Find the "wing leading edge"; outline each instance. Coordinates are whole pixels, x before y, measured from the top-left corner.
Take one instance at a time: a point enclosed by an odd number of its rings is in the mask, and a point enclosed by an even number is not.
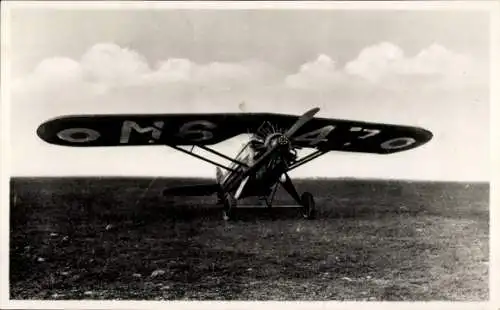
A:
[[[264,121],[271,122],[278,131],[290,128],[297,120],[298,116],[292,115],[265,113],[224,114],[168,114],[146,115],[85,115],[60,117],[47,121],[39,126],[37,134],[41,139],[49,143],[64,146],[87,147],[158,145],[193,145],[202,146],[213,145],[241,134],[256,132]],[[324,118],[314,118],[302,127],[294,136],[292,143],[297,147],[312,148],[324,151],[342,151],[387,154],[412,149],[428,142],[432,137],[432,133],[422,128],[417,127]]]

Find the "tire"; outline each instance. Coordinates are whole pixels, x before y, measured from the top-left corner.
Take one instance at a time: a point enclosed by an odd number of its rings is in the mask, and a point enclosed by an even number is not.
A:
[[[315,203],[314,198],[312,194],[308,192],[304,192],[301,196],[302,206],[302,215],[304,219],[312,219],[315,217],[316,213]]]

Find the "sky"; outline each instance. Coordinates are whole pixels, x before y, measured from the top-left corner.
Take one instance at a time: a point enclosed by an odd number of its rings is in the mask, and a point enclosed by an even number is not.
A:
[[[370,10],[128,10],[17,8],[10,11],[10,99],[11,174],[18,176],[101,175],[126,176],[191,176],[214,177],[215,167],[166,147],[74,148],[48,145],[34,134],[39,124],[53,117],[69,114],[259,112],[300,114],[316,106],[322,109],[316,116],[417,126],[430,130],[435,136],[428,144],[412,150],[390,155],[359,154],[340,152],[329,153],[295,170],[292,177],[339,177],[474,181],[489,181],[489,66],[489,14],[482,11]],[[237,137],[214,147],[226,154],[234,156],[246,137]]]

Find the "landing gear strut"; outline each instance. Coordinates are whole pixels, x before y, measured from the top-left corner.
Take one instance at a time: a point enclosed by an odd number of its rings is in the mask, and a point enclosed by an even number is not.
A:
[[[228,221],[230,219],[231,215],[232,208],[236,205],[235,200],[231,195],[230,193],[225,193],[222,200],[223,207],[222,216],[224,221]]]
[[[284,188],[296,202],[298,205],[302,206],[301,211],[303,218],[308,219],[313,219],[316,211],[314,198],[312,194],[308,192],[304,192],[300,197],[288,174],[284,174],[284,181],[280,180],[282,185]]]
[[[314,218],[316,209],[315,208],[315,203],[314,198],[312,194],[308,192],[304,192],[301,196],[302,214],[303,218],[308,219],[312,219]]]
[[[269,194],[268,195],[263,197],[263,201],[264,200],[266,205],[268,209],[271,209],[274,199],[276,192],[277,192],[278,184],[275,184],[273,188]]]

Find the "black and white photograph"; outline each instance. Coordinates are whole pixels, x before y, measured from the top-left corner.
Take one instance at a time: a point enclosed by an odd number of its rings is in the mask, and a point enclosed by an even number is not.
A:
[[[494,174],[491,166],[493,35],[494,2],[471,8],[400,5],[395,9],[372,0],[355,6],[332,2],[299,5],[292,3],[175,3],[49,2],[26,3],[11,1],[2,9],[2,64],[5,98],[2,103],[2,175],[7,187],[4,208],[6,268],[1,271],[8,280],[8,300],[76,301],[228,301],[487,302],[491,300],[490,187]]]

